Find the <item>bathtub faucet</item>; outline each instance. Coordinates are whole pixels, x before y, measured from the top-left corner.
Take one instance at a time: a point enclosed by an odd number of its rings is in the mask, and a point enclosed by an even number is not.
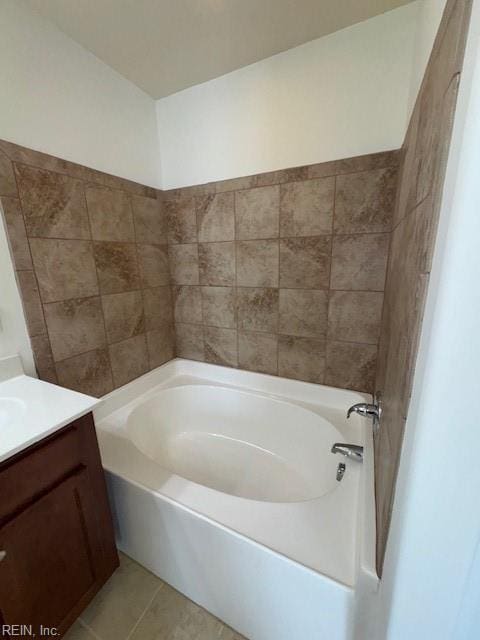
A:
[[[364,417],[371,417],[373,420],[373,430],[374,434],[378,432],[380,425],[380,418],[382,413],[381,392],[376,392],[373,397],[373,403],[357,403],[350,407],[347,412],[347,419],[354,412]]]
[[[359,445],[343,443],[336,443],[332,446],[331,451],[333,453],[339,453],[351,459],[361,462],[363,461],[363,447]]]
[[[373,417],[379,419],[380,415],[380,411],[379,406],[375,404],[363,403],[357,403],[350,407],[347,412],[347,419],[354,412],[364,417]]]

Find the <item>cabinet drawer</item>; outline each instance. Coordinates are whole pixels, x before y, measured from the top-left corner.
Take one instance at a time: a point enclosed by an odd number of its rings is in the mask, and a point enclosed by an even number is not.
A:
[[[0,505],[0,523],[17,511],[82,464],[82,431],[79,424],[75,423],[51,437],[28,449],[0,466],[0,494],[2,498]]]

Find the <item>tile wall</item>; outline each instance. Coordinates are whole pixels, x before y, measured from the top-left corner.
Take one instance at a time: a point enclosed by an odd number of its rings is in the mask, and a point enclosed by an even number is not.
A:
[[[37,369],[41,378],[96,396],[102,395],[174,357],[173,322],[167,244],[167,229],[161,196],[153,189],[0,140],[0,196]]]
[[[387,152],[164,192],[177,352],[178,356],[329,385],[371,392],[374,384],[389,241],[397,183],[398,152]]]
[[[161,192],[12,144],[0,141],[0,194],[39,376],[98,397],[176,356],[368,392],[374,385],[389,240],[397,182],[398,152],[394,151]]]
[[[375,439],[377,519],[377,570],[381,573],[390,523],[398,467],[411,392],[419,339],[435,241],[458,89],[471,8],[471,0],[448,0],[443,17],[403,146],[398,195],[394,216],[382,322],[376,388],[383,392],[383,412],[380,430]]]

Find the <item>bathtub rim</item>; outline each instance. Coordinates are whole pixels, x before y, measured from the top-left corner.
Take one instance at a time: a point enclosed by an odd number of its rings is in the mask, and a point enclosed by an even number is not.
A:
[[[165,383],[169,380],[183,375],[198,378],[208,379],[210,375],[217,384],[254,391],[276,398],[286,395],[294,398],[299,402],[317,404],[321,403],[321,395],[328,396],[328,405],[338,409],[344,409],[346,403],[371,401],[371,396],[365,393],[285,378],[181,358],[175,358],[102,397],[102,402],[94,411],[96,423],[102,421],[126,405],[148,399],[158,386]],[[138,486],[203,518],[215,526],[219,526],[258,545],[272,553],[282,556],[304,568],[347,588],[356,588],[361,585],[362,591],[377,592],[379,580],[376,570],[376,513],[375,504],[373,432],[370,420],[361,420],[362,439],[364,444],[364,460],[360,477],[358,509],[356,516],[359,538],[356,545],[356,571],[355,584],[352,586],[318,571],[255,540],[188,506],[139,483]],[[109,473],[122,477],[112,469],[104,467]],[[136,483],[132,478],[122,478],[128,482]]]

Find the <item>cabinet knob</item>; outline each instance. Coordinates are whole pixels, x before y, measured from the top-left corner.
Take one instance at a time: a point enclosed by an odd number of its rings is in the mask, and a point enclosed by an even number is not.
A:
[[[0,550],[0,562],[4,560],[6,558],[7,554],[8,553],[4,550]]]

